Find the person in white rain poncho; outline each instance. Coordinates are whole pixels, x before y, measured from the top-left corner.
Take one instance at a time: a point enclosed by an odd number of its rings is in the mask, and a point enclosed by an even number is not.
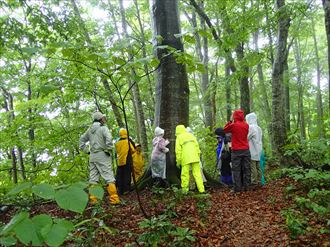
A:
[[[248,139],[249,144],[249,148],[251,155],[251,184],[254,185],[260,185],[261,183],[261,177],[260,158],[262,150],[262,131],[260,127],[258,126],[257,121],[257,116],[254,112],[247,115],[246,116],[246,122],[247,122],[249,126]]]
[[[115,184],[115,180],[112,168],[111,160],[111,151],[113,147],[112,142],[112,138],[109,130],[105,124],[106,120],[105,116],[99,112],[92,113],[93,123],[91,126],[80,138],[79,144],[79,148],[86,153],[90,154],[89,159],[89,182],[91,185],[99,183],[99,178],[101,175],[107,184],[107,190],[109,194],[109,198],[110,204],[116,204],[120,203]],[[89,194],[90,200],[93,204],[97,202],[96,196]],[[87,145],[89,142],[89,146]]]
[[[170,150],[166,147],[169,143],[170,142],[168,140],[163,138],[164,134],[164,130],[160,127],[156,127],[155,130],[155,136],[152,142],[153,146],[153,148],[151,156],[151,166],[152,178],[154,178],[156,184],[161,184],[165,185],[166,183],[165,178],[166,180],[166,153]]]

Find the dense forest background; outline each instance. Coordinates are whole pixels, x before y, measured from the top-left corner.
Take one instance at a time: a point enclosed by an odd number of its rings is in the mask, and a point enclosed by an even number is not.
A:
[[[190,0],[177,1],[171,0],[84,0],[0,1],[0,187],[1,198],[17,184],[24,184],[17,192],[32,185],[43,183],[59,186],[88,179],[88,156],[78,150],[78,139],[91,123],[91,112],[102,111],[107,117],[107,123],[114,139],[118,138],[118,128],[128,127],[130,136],[137,142],[142,144],[147,166],[152,148],[151,143],[154,127],[159,126],[165,129],[165,135],[170,141],[171,155],[168,159],[170,170],[176,169],[174,162],[174,126],[182,123],[192,128],[200,143],[204,168],[210,175],[214,175],[216,142],[212,130],[223,125],[229,120],[233,110],[241,108],[247,113],[255,112],[263,132],[263,143],[268,163],[283,167],[324,168],[330,163],[330,111],[329,86],[330,2],[326,0],[275,0],[206,1]]]

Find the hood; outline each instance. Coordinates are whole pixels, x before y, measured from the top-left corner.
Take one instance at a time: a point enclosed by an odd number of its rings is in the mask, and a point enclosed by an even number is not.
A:
[[[120,138],[127,138],[127,130],[123,128],[119,130],[119,134]]]
[[[253,112],[247,115],[246,116],[246,120],[249,125],[257,125],[257,115]]]
[[[244,121],[244,112],[241,110],[236,110],[235,112],[234,110],[233,117],[235,122],[238,121],[242,121],[240,122]]]
[[[155,136],[160,136],[164,135],[164,129],[160,128],[161,127],[156,127],[155,130]]]
[[[91,127],[90,130],[93,135],[95,133],[97,129],[101,127],[101,123],[99,122],[94,122]]]
[[[186,129],[184,125],[179,125],[177,126],[176,127],[176,131],[175,135],[177,136],[183,133],[187,132]]]

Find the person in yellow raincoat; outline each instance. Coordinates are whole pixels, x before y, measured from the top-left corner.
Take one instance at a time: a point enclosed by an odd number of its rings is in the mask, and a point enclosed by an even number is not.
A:
[[[134,173],[136,181],[138,181],[143,174],[144,163],[144,159],[141,148],[141,144],[136,144],[136,151],[133,155],[133,161]]]
[[[130,191],[131,187],[131,180],[132,162],[132,158],[135,152],[135,144],[129,139],[128,141],[128,137],[127,130],[123,128],[122,127],[119,131],[119,134],[120,138],[115,144],[115,148],[117,155],[118,164],[116,178],[117,187],[119,195],[121,195],[125,193]],[[130,150],[131,159],[129,156],[128,158],[129,152]],[[130,143],[130,147],[129,147],[128,143]]]
[[[202,176],[200,170],[200,150],[199,145],[195,136],[187,131],[184,125],[178,125],[176,128],[176,141],[175,146],[176,160],[176,164],[179,169],[181,166],[181,185],[183,192],[189,192],[189,176],[190,178],[189,172],[190,166],[192,169],[192,173],[196,183],[199,192],[201,193],[205,192]]]

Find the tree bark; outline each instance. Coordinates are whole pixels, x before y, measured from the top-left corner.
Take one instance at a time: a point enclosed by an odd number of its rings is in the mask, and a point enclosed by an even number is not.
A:
[[[327,38],[328,56],[328,92],[329,96],[328,100],[329,114],[330,116],[330,0],[322,0],[325,16],[325,26]]]
[[[231,89],[230,72],[230,67],[227,60],[226,59],[225,68],[225,78],[226,98],[226,111],[227,121],[230,121],[231,119],[232,112],[231,103]]]
[[[272,128],[274,140],[274,148],[275,154],[281,158],[281,154],[283,154],[282,148],[286,141],[287,136],[285,122],[285,116],[283,100],[284,100],[283,94],[284,74],[284,64],[286,63],[288,54],[287,47],[287,42],[288,34],[290,23],[290,19],[285,8],[285,0],[276,0],[276,4],[277,10],[279,14],[278,21],[277,40],[276,53],[273,66],[272,73]]]
[[[117,106],[115,102],[114,96],[110,88],[110,86],[108,81],[104,76],[102,79],[102,83],[104,87],[108,94],[109,102],[111,106],[117,123],[119,127],[124,127],[124,126],[121,115]],[[74,12],[78,20],[79,25],[83,32],[86,40],[89,45],[93,45],[93,43],[86,28],[83,20],[80,14],[80,12],[77,5],[76,6],[75,0],[70,0],[74,10]]]
[[[241,43],[236,47],[236,51],[237,57],[241,65],[240,66],[241,68],[239,72],[240,73],[239,77],[240,85],[240,108],[244,111],[244,115],[250,113],[250,99],[249,80],[249,69],[248,67],[243,60],[244,58],[244,45],[245,44]]]
[[[177,63],[173,55],[168,49],[157,47],[167,45],[179,51],[183,51],[183,45],[180,39],[174,35],[180,33],[178,6],[177,0],[150,0],[151,12],[153,23],[154,38],[155,52],[157,57],[160,61],[160,65],[157,71],[156,100],[155,115],[155,125],[165,129],[165,136],[170,142],[169,147],[170,151],[167,156],[167,170],[168,178],[171,183],[177,183],[179,174],[175,164],[175,129],[178,124],[184,124],[186,127],[189,123],[189,91],[188,80],[185,65],[181,63]],[[161,39],[157,38],[161,35]]]
[[[305,121],[303,103],[303,91],[302,72],[302,64],[301,66],[302,61],[298,39],[295,39],[294,46],[295,57],[297,69],[298,97],[298,113],[297,126],[300,130],[301,139],[304,140],[306,139],[306,134],[305,129],[306,129],[305,125]]]
[[[289,131],[290,133],[290,116],[291,112],[290,105],[290,90],[289,79],[288,68],[288,64],[287,60],[286,60],[283,66],[284,68],[284,74],[283,72],[284,78],[284,96],[285,112],[284,110],[285,118],[285,126],[288,134]]]
[[[201,80],[200,84],[202,95],[203,102],[204,122],[205,127],[212,129],[214,125],[212,115],[212,102],[211,93],[209,87],[210,83],[209,82],[209,68],[208,64],[209,60],[208,53],[208,41],[207,37],[200,37],[197,31],[194,34],[196,42],[196,52],[199,56],[199,60],[203,63],[204,71],[201,75]],[[198,28],[196,15],[194,10],[192,16],[190,19],[187,13],[186,15],[194,28],[194,30]],[[201,29],[205,29],[205,20],[202,18],[200,18]],[[203,10],[203,4],[199,7]]]
[[[312,30],[314,46],[316,68],[317,74],[317,92],[316,96],[317,114],[317,125],[319,139],[324,137],[323,116],[322,98],[320,82],[321,80],[321,72],[320,61],[317,43],[316,36],[314,21],[313,17],[312,19]]]
[[[148,143],[146,130],[144,113],[140,93],[139,87],[138,83],[135,83],[132,88],[134,100],[135,108],[136,106],[138,132],[141,142],[142,149],[144,152],[148,152]],[[123,0],[119,0],[120,11],[122,19],[122,26],[126,39],[130,38],[129,37],[127,30],[127,23],[125,14],[125,10],[123,6]],[[136,72],[134,68],[131,68],[131,74],[132,78],[136,78]],[[129,56],[129,60],[133,62],[133,55],[130,51],[128,54]],[[130,85],[131,85],[135,82],[130,79]]]

